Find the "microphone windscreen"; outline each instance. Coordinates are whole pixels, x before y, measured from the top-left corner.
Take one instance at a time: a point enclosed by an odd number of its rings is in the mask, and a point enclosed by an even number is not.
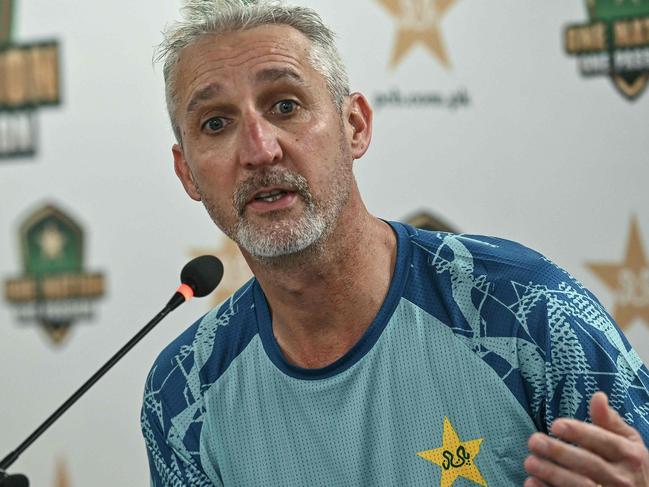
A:
[[[19,474],[11,475],[4,478],[0,478],[0,487],[29,487],[29,482],[26,476]]]
[[[220,282],[223,276],[223,266],[220,260],[214,256],[209,255],[205,255],[196,258],[187,263],[181,271],[181,282],[191,287],[194,291],[195,297],[202,297],[212,292]]]

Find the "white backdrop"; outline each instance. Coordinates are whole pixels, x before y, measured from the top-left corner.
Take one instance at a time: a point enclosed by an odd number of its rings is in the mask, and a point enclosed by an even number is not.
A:
[[[575,59],[564,54],[562,35],[565,24],[587,21],[585,2],[574,0],[543,2],[528,0],[458,0],[438,24],[451,67],[446,68],[420,44],[413,47],[394,69],[389,66],[396,37],[396,19],[376,0],[306,0],[299,2],[317,8],[339,35],[339,46],[348,65],[353,89],[365,93],[372,103],[388,93],[463,94],[469,103],[452,109],[438,104],[386,106],[376,109],[374,139],[369,153],[357,163],[356,175],[370,211],[383,218],[399,219],[425,208],[466,232],[496,235],[517,240],[544,253],[584,282],[612,310],[617,296],[586,267],[587,262],[623,263],[632,218],[635,214],[644,241],[649,243],[649,136],[649,92],[633,103],[622,98],[607,78],[587,80],[579,76]],[[181,0],[139,0],[135,2],[94,2],[30,0],[18,3],[13,40],[26,42],[53,37],[60,41],[63,105],[39,110],[40,151],[32,160],[0,161],[0,281],[21,274],[18,228],[23,219],[45,202],[54,203],[80,222],[85,232],[85,270],[105,272],[107,295],[95,305],[95,319],[77,322],[63,346],[54,347],[36,325],[19,324],[9,303],[0,299],[0,455],[10,451],[163,305],[177,285],[178,271],[196,249],[227,250],[220,234],[205,215],[202,206],[187,199],[173,173],[170,147],[173,141],[165,113],[161,68],[152,66],[152,50],[164,25],[177,17]],[[210,300],[189,303],[165,322],[25,454],[11,470],[28,473],[35,487],[147,486],[146,456],[139,429],[139,411],[144,380],[157,352],[210,307]],[[625,331],[645,362],[649,362],[649,323],[637,318]],[[55,476],[57,458],[64,462],[68,480]],[[645,311],[648,284],[644,282]]]

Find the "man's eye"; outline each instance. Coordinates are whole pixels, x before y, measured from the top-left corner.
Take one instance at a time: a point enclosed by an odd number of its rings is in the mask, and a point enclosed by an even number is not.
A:
[[[292,100],[282,100],[275,105],[275,110],[279,113],[284,115],[293,113],[297,108],[297,103]]]
[[[221,117],[213,117],[204,122],[202,126],[203,130],[205,130],[211,133],[217,133],[223,130],[226,125],[225,120]]]

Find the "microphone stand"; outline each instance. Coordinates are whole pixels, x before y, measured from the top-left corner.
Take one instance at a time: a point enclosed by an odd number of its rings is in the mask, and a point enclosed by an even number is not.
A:
[[[31,444],[37,439],[102,377],[127,353],[167,315],[185,301],[187,297],[179,292],[176,292],[164,308],[148,323],[125,345],[116,353],[89,379],[75,392],[53,413],[25,440],[13,451],[0,461],[0,487],[29,487],[29,480],[23,475],[9,475],[5,472]]]

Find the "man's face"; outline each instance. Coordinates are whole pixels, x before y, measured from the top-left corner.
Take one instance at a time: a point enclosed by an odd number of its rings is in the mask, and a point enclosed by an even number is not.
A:
[[[353,184],[352,167],[353,155],[344,119],[333,104],[324,79],[309,63],[310,43],[301,33],[287,26],[264,26],[245,31],[216,36],[205,36],[182,51],[176,70],[177,101],[176,115],[182,138],[182,147],[174,146],[175,169],[189,195],[203,202],[214,222],[249,253],[258,257],[276,257],[302,251],[320,240],[331,230],[348,201]]]

